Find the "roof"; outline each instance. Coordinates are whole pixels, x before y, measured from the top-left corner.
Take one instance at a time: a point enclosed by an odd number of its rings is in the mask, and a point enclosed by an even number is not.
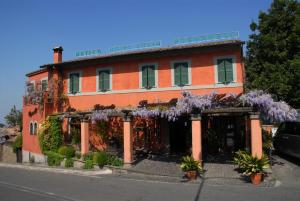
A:
[[[28,77],[42,73],[47,71],[47,69],[43,68],[45,69],[40,69],[27,73],[26,76]]]
[[[45,64],[41,66],[40,67],[40,68],[44,68],[56,66],[64,66],[73,65],[92,62],[92,63],[99,62],[105,62],[109,61],[113,59],[130,58],[134,58],[144,56],[156,55],[164,53],[171,53],[175,54],[182,53],[183,49],[184,51],[193,50],[206,50],[209,48],[218,47],[239,46],[243,44],[244,44],[244,42],[239,40],[228,40],[224,41],[218,41],[214,42],[200,43],[185,45],[181,45],[171,46],[159,48],[146,49],[134,51],[126,52],[122,52],[110,54],[94,56],[74,59],[72,60],[64,61],[60,63],[55,63]]]

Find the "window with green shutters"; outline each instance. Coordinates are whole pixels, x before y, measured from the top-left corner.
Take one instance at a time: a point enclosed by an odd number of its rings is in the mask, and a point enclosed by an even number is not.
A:
[[[80,92],[80,73],[70,73],[69,76],[69,92],[73,94]]]
[[[218,83],[223,83],[227,84],[234,81],[233,76],[233,59],[231,58],[225,58],[223,59],[219,59],[217,60],[218,72]]]
[[[48,80],[47,79],[43,79],[42,81],[41,79],[41,85],[42,91],[46,91],[48,87]]]
[[[110,70],[99,70],[98,73],[98,90],[104,92],[110,90],[110,74],[111,74]]]
[[[189,83],[189,66],[188,62],[177,62],[179,63],[174,63],[174,84],[177,86],[181,86],[188,85]]]
[[[153,87],[155,87],[155,65],[146,65],[141,67],[142,75],[142,87],[145,88],[149,89]]]

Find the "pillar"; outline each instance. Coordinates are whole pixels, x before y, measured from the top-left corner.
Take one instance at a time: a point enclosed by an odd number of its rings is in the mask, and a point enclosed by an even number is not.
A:
[[[259,115],[257,114],[251,114],[250,117],[251,135],[251,150],[252,156],[257,156],[255,157],[261,158],[262,156],[263,151],[262,150],[262,130],[260,122]]]
[[[84,119],[81,122],[81,154],[83,155],[88,153],[89,151],[89,124],[88,120]]]
[[[125,116],[124,119],[123,123],[124,141],[124,163],[127,164],[131,164],[133,161],[133,144],[132,127],[132,120],[131,116]]]
[[[193,114],[191,118],[192,124],[192,155],[195,160],[202,162],[202,141],[201,124],[201,116],[198,114]]]

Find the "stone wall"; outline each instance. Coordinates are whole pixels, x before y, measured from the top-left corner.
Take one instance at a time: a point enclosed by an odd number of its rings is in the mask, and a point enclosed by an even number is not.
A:
[[[0,162],[11,163],[16,163],[16,154],[14,153],[12,148],[10,144],[9,143],[5,143],[7,144],[0,145]]]

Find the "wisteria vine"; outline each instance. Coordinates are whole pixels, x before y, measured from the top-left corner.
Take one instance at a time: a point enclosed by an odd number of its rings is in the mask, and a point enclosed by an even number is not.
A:
[[[270,94],[268,94],[260,90],[255,90],[244,94],[238,97],[236,94],[228,94],[220,99],[220,95],[214,92],[209,94],[201,95],[197,95],[190,93],[192,92],[184,91],[182,93],[182,97],[178,99],[178,100],[175,106],[167,107],[153,107],[147,108],[146,106],[137,108],[132,111],[132,116],[138,116],[144,118],[153,118],[157,117],[164,118],[168,119],[168,121],[175,121],[181,116],[185,114],[189,114],[195,111],[198,113],[200,113],[208,109],[224,108],[233,106],[235,105],[250,106],[259,111],[263,119],[272,122],[294,121],[297,116],[297,111],[289,106],[288,104],[282,101],[277,102],[273,100]],[[106,109],[102,110],[95,110],[92,114],[90,119],[94,122],[100,120],[108,120],[109,116],[116,112],[116,109]]]

